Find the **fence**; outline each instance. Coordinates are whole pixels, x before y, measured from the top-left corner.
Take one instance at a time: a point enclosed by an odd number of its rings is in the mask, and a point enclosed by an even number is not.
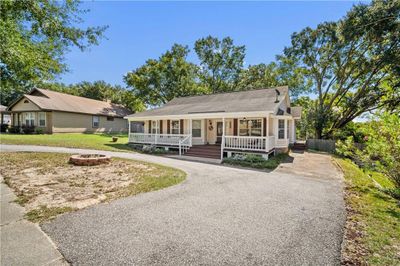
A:
[[[310,149],[327,152],[334,152],[336,148],[335,141],[336,140],[322,139],[307,139],[306,144],[309,149]]]

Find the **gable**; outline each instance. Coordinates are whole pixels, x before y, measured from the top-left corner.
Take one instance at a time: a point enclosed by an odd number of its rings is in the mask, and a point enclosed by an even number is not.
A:
[[[25,97],[23,97],[9,109],[11,110],[9,111],[37,111],[41,110],[39,107],[30,100]]]

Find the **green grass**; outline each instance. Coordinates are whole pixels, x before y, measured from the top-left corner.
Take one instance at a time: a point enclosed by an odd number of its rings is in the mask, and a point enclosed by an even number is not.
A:
[[[126,145],[128,142],[128,135],[126,134],[115,135],[105,134],[96,134],[74,133],[60,133],[56,134],[44,134],[38,135],[34,134],[30,135],[18,134],[0,134],[0,143],[3,144],[30,145],[36,145],[51,146],[75,148],[81,148],[114,151],[133,151],[130,147]],[[112,136],[117,136],[119,141],[115,142],[111,141]]]
[[[242,160],[233,158],[233,157],[229,158],[225,158],[223,161],[224,164],[235,165],[252,168],[261,169],[274,169],[279,166],[279,164],[285,160],[288,156],[287,154],[278,154],[266,160],[260,156],[256,155],[248,155]]]
[[[30,221],[35,223],[39,223],[53,219],[57,216],[64,213],[69,212],[77,210],[76,209],[69,207],[53,207],[49,208],[46,206],[41,206],[40,208],[32,210],[25,214],[25,218]]]
[[[369,171],[365,172],[359,168],[349,160],[340,159],[336,159],[343,170],[346,183],[346,203],[354,210],[349,218],[362,233],[360,243],[367,249],[367,255],[362,258],[363,265],[399,265],[400,259],[400,208],[397,201],[380,190],[374,183],[371,176],[384,188],[391,188],[393,185],[388,178],[379,173]]]

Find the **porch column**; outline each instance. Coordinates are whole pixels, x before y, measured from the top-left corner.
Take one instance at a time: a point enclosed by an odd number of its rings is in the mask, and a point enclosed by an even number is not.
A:
[[[189,122],[189,128],[190,142],[190,146],[192,146],[192,119],[190,119]]]
[[[266,135],[265,133],[266,137],[269,137],[269,115],[267,115],[266,120],[267,125],[266,126]]]
[[[292,130],[292,142],[295,143],[296,141],[296,135],[295,120],[293,119],[291,120]]]
[[[284,136],[285,140],[288,139],[287,128],[288,130],[288,121],[285,117],[284,122]]]
[[[221,149],[221,160],[223,160],[223,154],[225,143],[225,119],[223,116],[222,120],[223,124],[222,130],[222,134]]]

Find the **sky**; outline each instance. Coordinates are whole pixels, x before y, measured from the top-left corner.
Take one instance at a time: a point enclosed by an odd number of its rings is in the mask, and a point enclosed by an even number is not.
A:
[[[147,59],[157,58],[175,43],[186,45],[192,50],[188,60],[193,62],[197,60],[193,50],[194,42],[198,39],[210,35],[220,38],[229,36],[234,40],[234,44],[246,46],[245,66],[261,63],[268,63],[274,60],[276,55],[282,53],[284,47],[290,45],[290,37],[293,32],[299,31],[306,27],[313,27],[324,21],[336,21],[346,14],[355,2],[345,1],[330,2],[326,1],[314,2],[172,2],[92,1],[82,2],[82,8],[91,10],[82,16],[84,20],[83,27],[108,25],[105,35],[98,46],[92,46],[89,50],[82,52],[74,47],[65,55],[65,62],[68,66],[69,72],[61,75],[57,81],[69,84],[84,81],[90,81],[103,80],[111,84],[124,85],[123,75],[143,65]]]

